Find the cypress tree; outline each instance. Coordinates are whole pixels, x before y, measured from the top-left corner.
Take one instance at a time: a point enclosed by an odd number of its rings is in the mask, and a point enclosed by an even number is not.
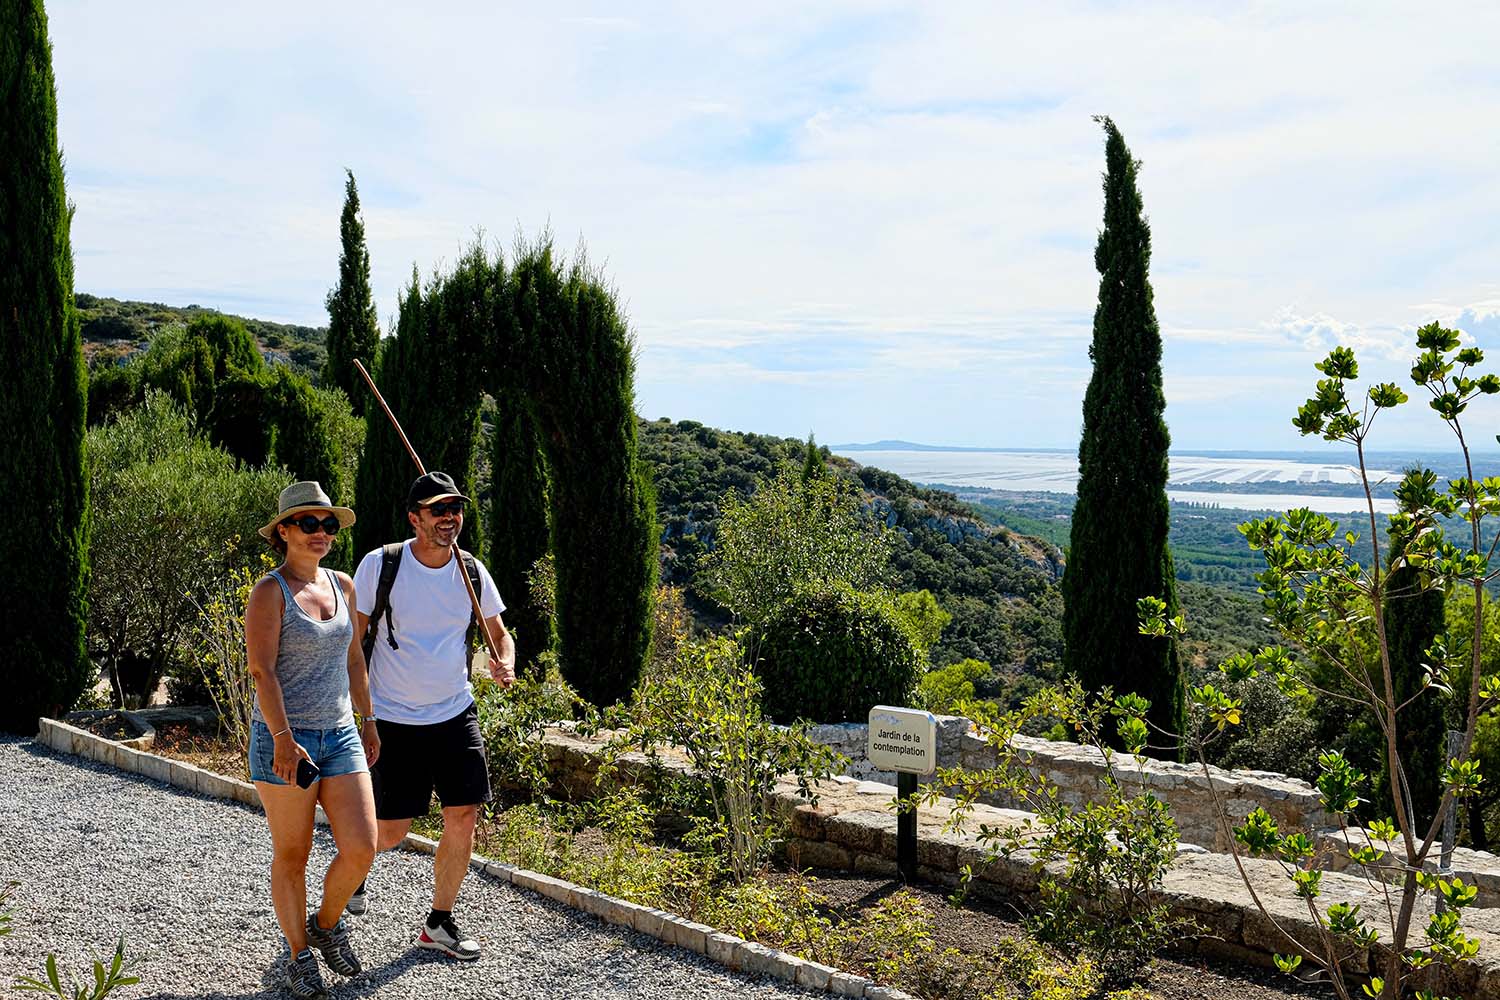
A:
[[[651,645],[652,607],[659,556],[654,494],[649,473],[638,454],[633,382],[633,339],[613,293],[581,257],[565,269],[554,260],[549,238],[518,252],[509,286],[521,362],[515,365],[536,418],[549,472],[550,537],[555,560],[557,629],[563,675],[587,700],[603,706],[629,697]]]
[[[1105,220],[1096,245],[1095,262],[1101,277],[1090,352],[1093,370],[1083,403],[1083,428],[1079,451],[1080,472],[1067,568],[1062,581],[1064,601],[1064,667],[1093,692],[1110,685],[1116,695],[1134,691],[1152,703],[1148,721],[1169,733],[1182,733],[1185,723],[1184,681],[1174,640],[1140,636],[1136,601],[1149,595],[1165,600],[1169,616],[1178,614],[1172,557],[1168,547],[1169,505],[1166,493],[1169,442],[1161,370],[1162,344],[1149,280],[1150,234],[1136,182],[1137,165],[1113,121],[1100,117],[1106,135]],[[1153,745],[1165,742],[1160,733],[1152,732]]]
[[[535,668],[538,655],[552,648],[556,637],[552,618],[532,600],[529,575],[536,563],[551,550],[547,516],[547,470],[534,415],[520,391],[510,390],[496,392],[496,414],[491,450],[491,492],[489,509],[489,565],[508,608],[504,617],[515,638],[518,670]]]
[[[0,729],[34,734],[39,716],[70,708],[91,678],[86,649],[89,520],[85,453],[86,381],[74,295],[69,208],[57,131],[56,94],[45,10],[41,0],[0,0],[0,150],[0,299],[0,361],[6,374],[0,392],[0,421],[11,444],[0,450],[0,488],[7,512],[0,534],[0,557],[8,571],[0,575],[0,603],[7,611],[7,625],[0,632],[0,657],[7,681],[0,709]]]
[[[1397,740],[1411,798],[1411,808],[1419,828],[1425,829],[1435,814],[1443,789],[1439,777],[1444,762],[1446,734],[1444,700],[1436,689],[1423,691],[1425,651],[1444,630],[1445,594],[1441,587],[1424,587],[1418,570],[1403,563],[1391,571],[1385,581],[1386,602],[1384,616],[1396,705],[1405,705],[1400,713]],[[1390,808],[1388,759],[1381,753],[1381,774],[1373,786],[1389,812]]]
[[[381,352],[376,382],[428,471],[448,472],[466,495],[475,496],[474,457],[479,431],[479,405],[483,382],[483,355],[489,342],[492,305],[498,294],[495,283],[503,273],[499,265],[490,265],[478,243],[463,255],[451,275],[434,277],[424,292],[418,288],[416,275],[400,307],[396,334]],[[417,471],[383,414],[372,414],[357,478],[360,515],[354,530],[358,556],[384,543],[404,539],[412,533],[405,511],[405,497]],[[475,503],[468,508],[461,545],[482,558],[485,538],[480,507]]]
[[[388,542],[404,540],[411,532],[405,511],[405,496],[417,472],[389,421],[376,405],[367,421],[365,443],[357,473],[355,490],[361,504],[353,531],[356,560],[368,552]],[[408,289],[400,300],[396,333],[383,343],[371,375],[385,400],[399,419],[405,420],[408,404],[406,385],[417,340],[424,335],[423,299],[419,276],[414,266]]]
[[[368,390],[352,363],[356,358],[368,366],[372,364],[379,339],[378,321],[370,286],[370,265],[356,184],[352,171],[347,170],[346,194],[340,222],[341,248],[338,285],[327,294],[326,305],[330,320],[327,338],[327,357],[321,381],[325,387],[342,389],[350,400],[357,415],[367,412]]]

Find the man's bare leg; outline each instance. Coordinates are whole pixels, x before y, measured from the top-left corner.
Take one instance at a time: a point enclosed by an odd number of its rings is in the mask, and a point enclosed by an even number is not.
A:
[[[439,842],[435,858],[435,882],[432,906],[434,910],[451,911],[454,907],[460,887],[470,865],[479,809],[477,805],[443,807],[443,832]]]

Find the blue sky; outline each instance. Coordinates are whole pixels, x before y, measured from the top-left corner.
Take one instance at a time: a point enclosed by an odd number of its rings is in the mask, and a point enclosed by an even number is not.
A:
[[[93,1],[49,4],[79,290],[321,325],[336,267],[344,166],[360,183],[379,311],[388,323],[410,269],[444,268],[478,232],[501,246],[550,225],[564,248],[582,241],[618,287],[639,342],[638,408],[643,415],[836,442],[897,438],[970,446],[1075,446],[1097,281],[1091,253],[1101,214],[1102,135],[1090,115],[1113,115],[1137,158],[1154,237],[1153,286],[1164,338],[1168,419],[1176,446],[1199,449],[1313,448],[1289,427],[1328,346],[1351,344],[1372,376],[1405,379],[1413,328],[1433,318],[1456,324],[1500,363],[1500,115],[1500,7],[1428,9],[1399,5],[1154,4],[436,5],[135,5]],[[1449,445],[1425,409],[1411,406],[1384,426],[1378,448]],[[1496,408],[1475,411],[1476,437],[1493,442]]]

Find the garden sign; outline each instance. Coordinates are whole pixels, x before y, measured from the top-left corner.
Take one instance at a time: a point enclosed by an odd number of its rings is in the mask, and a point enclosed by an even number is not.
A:
[[[897,862],[903,877],[909,883],[915,880],[917,843],[916,802],[917,775],[932,773],[936,767],[936,719],[931,713],[908,708],[878,705],[870,710],[869,717],[867,758],[874,767],[897,772],[897,803],[898,807]]]

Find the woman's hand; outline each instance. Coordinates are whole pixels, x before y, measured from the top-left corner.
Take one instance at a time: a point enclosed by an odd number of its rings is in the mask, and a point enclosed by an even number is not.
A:
[[[277,777],[290,784],[295,784],[298,764],[301,759],[311,760],[310,755],[293,738],[290,731],[274,737],[274,749],[273,770]]]
[[[374,720],[368,720],[363,723],[360,731],[360,735],[368,765],[373,767],[379,757],[381,744],[377,726]]]

